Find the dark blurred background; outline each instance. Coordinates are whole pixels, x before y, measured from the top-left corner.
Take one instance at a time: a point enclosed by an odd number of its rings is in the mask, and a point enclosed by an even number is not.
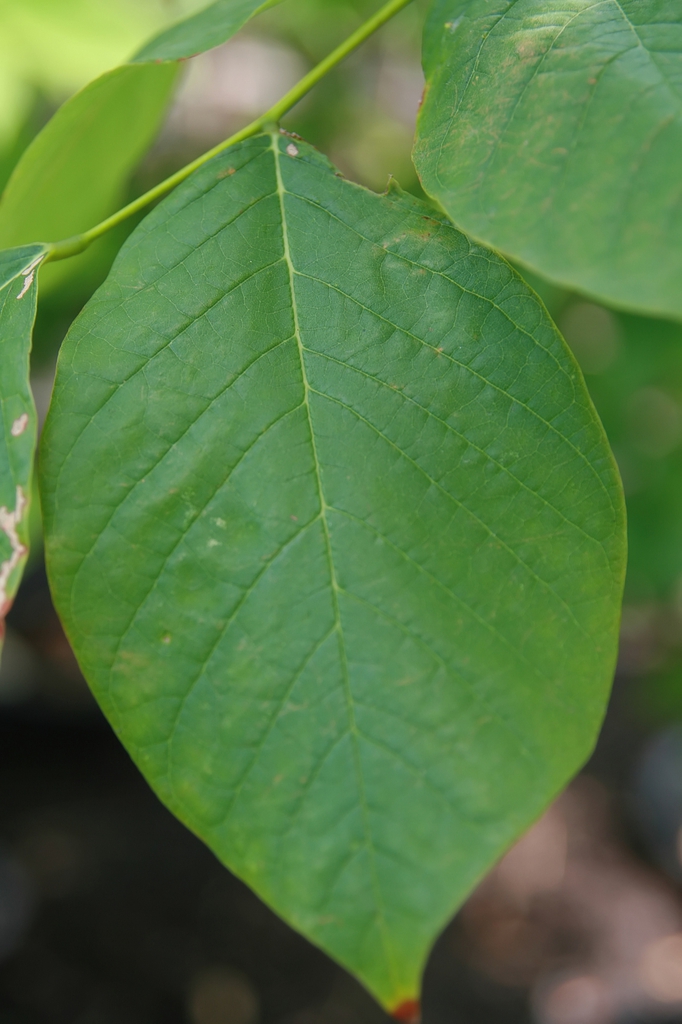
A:
[[[436,945],[425,976],[423,1024],[682,1024],[682,325],[616,313],[530,277],[578,358],[618,460],[628,501],[630,554],[620,660],[612,701],[597,751],[585,770],[476,891]],[[41,555],[40,518],[35,512],[30,566],[9,620],[0,680],[0,1024],[381,1024],[385,1016],[351,978],[276,918],[156,801],[108,728],[87,690],[52,608]],[[159,140],[128,186],[130,199],[258,114],[377,6],[369,0],[293,0],[265,14],[230,43],[191,62]],[[127,57],[154,29],[204,3],[156,0],[1,0],[0,5],[0,188],[29,141],[62,100],[95,75]],[[405,189],[421,194],[410,160],[411,138],[421,90],[419,39],[424,5],[417,2],[335,72],[289,116],[286,125],[323,149],[348,176],[380,191],[392,174]],[[56,354],[66,328],[106,272],[122,234],[95,249],[81,279],[67,278],[41,298],[35,342],[33,385],[41,417],[49,400]]]

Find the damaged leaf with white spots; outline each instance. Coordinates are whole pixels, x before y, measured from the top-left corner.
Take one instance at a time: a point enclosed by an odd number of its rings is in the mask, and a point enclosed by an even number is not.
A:
[[[117,733],[162,800],[276,911],[358,976],[385,1006],[404,1019],[413,1012],[425,958],[436,935],[482,874],[536,817],[590,754],[603,715],[614,668],[625,557],[623,501],[615,465],[576,364],[540,302],[509,265],[396,188],[383,197],[349,183],[304,142],[269,133],[232,148],[208,163],[152,212],[125,244],[108,279],[73,326],[63,348],[42,447],[41,470],[48,568],[55,603],[85,674]]]
[[[37,271],[47,252],[47,246],[33,245],[0,252],[0,438],[0,631],[4,631],[4,620],[18,587],[29,544],[28,511],[36,441],[37,419],[29,382],[29,363],[37,296]]]

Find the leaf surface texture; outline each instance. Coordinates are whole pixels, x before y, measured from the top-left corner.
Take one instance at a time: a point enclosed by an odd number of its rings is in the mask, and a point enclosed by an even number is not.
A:
[[[461,228],[550,278],[624,308],[682,317],[682,192],[679,169],[682,146],[682,5],[676,0],[508,0],[437,0],[425,33],[426,96],[419,119],[415,161],[424,186]]]
[[[426,955],[439,929],[485,870],[541,810],[589,754],[602,718],[613,671],[624,560],[622,498],[611,455],[576,365],[539,301],[508,265],[398,190],[381,197],[343,180],[325,160],[300,141],[265,134],[230,150],[202,168],[149,216],[126,243],[107,282],[76,321],[62,351],[41,454],[49,572],[55,601],[84,672],[122,740],[163,801],[282,916],[354,972],[389,1009],[415,996]]]

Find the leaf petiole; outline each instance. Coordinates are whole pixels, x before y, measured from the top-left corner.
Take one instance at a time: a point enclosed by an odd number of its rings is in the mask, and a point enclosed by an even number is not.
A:
[[[246,126],[181,169],[94,227],[82,233],[49,245],[49,250],[44,262],[52,262],[68,258],[84,251],[95,241],[114,227],[166,194],[187,178],[197,169],[224,150],[256,134],[268,125],[276,124],[291,109],[330,71],[408,4],[412,0],[390,0],[308,73],[268,110]]]

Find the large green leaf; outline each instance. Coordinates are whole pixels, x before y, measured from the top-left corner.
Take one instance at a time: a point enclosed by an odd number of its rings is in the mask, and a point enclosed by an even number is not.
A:
[[[0,253],[0,358],[2,365],[0,379],[0,641],[4,633],[4,619],[15,595],[28,554],[29,538],[28,514],[37,430],[37,418],[29,383],[29,359],[37,296],[37,271],[48,250],[44,246],[34,245]]]
[[[183,59],[217,46],[233,35],[258,13],[281,2],[281,0],[217,0],[213,4],[165,31],[145,45],[135,58],[136,61],[162,61]]]
[[[602,717],[613,671],[624,561],[623,508],[611,455],[576,365],[539,301],[509,266],[402,193],[377,196],[345,181],[308,146],[277,135],[253,139],[209,162],[149,216],[124,246],[109,279],[75,323],[62,351],[42,449],[42,482],[49,572],[54,598],[83,670],[115,729],[163,801],[278,912],[354,972],[390,1009],[414,997],[429,944],[471,887],[589,755]]]
[[[438,0],[424,39],[428,89],[419,119],[415,159],[424,187],[463,229],[551,278],[622,307],[681,317],[682,309],[682,193],[678,174],[682,147],[682,5],[676,0],[471,0]]]

